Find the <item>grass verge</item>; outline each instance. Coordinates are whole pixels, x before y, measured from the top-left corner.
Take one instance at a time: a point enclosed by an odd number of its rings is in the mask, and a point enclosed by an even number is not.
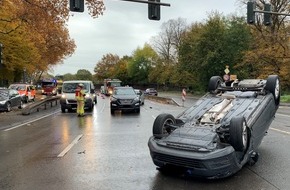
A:
[[[280,101],[284,103],[290,103],[290,95],[284,95],[280,97]]]

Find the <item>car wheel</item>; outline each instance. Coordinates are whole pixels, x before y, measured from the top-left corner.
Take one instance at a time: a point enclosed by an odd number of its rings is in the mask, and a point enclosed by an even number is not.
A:
[[[110,110],[112,115],[116,112],[114,111],[116,110],[112,109]]]
[[[219,76],[212,76],[210,79],[208,86],[208,91],[211,93],[216,93],[217,88],[219,87],[222,82],[222,78]]]
[[[251,155],[247,164],[250,166],[256,165],[254,164],[257,162],[259,158],[259,153],[255,152],[254,151]]]
[[[24,108],[23,107],[23,101],[21,99],[20,104],[18,107],[20,109]]]
[[[273,95],[275,99],[275,104],[278,105],[279,105],[280,101],[280,88],[279,77],[276,75],[269,75],[267,79],[266,86],[265,85],[265,90],[266,90],[273,94]]]
[[[167,136],[172,132],[172,128],[167,126],[170,125],[174,125],[176,122],[175,117],[170,114],[161,114],[159,115],[158,115],[153,124],[153,136],[156,138],[161,138],[165,136]]]
[[[8,101],[6,109],[8,113],[9,112],[11,111],[11,103],[9,102]]]
[[[134,111],[137,113],[140,113],[140,108],[138,108]]]
[[[94,107],[94,104],[93,103],[89,106],[88,111],[91,112],[92,112]]]
[[[65,108],[63,107],[61,107],[61,112],[64,113],[65,113]]]
[[[245,119],[242,117],[235,117],[231,119],[230,124],[229,130],[230,138],[230,143],[236,151],[244,152],[247,148],[249,140],[248,127],[247,127]]]

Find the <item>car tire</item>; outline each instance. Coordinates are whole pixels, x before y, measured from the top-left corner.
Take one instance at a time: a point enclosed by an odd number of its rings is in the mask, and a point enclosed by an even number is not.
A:
[[[259,153],[255,152],[253,152],[249,159],[250,160],[246,163],[250,166],[256,165],[254,164],[257,162],[259,158]]]
[[[172,125],[176,123],[176,121],[173,115],[164,113],[165,114],[162,114],[158,115],[153,124],[153,135],[154,137],[159,139],[165,136],[168,136],[172,131],[172,129],[165,126],[169,124]]]
[[[21,99],[20,104],[18,107],[20,109],[24,108],[23,107],[23,101]]]
[[[210,79],[208,86],[208,91],[211,93],[215,94],[217,89],[220,85],[222,82],[222,78],[219,76],[212,76]]]
[[[94,107],[94,104],[93,103],[89,106],[88,111],[91,112],[92,112]]]
[[[110,110],[112,115],[114,115],[115,111],[116,110],[112,109]]]
[[[29,96],[25,96],[24,101],[26,103],[28,103],[29,98],[27,97]]]
[[[273,94],[275,100],[275,104],[278,106],[280,103],[280,93],[281,95],[280,88],[279,77],[276,75],[269,75],[267,79],[266,86],[265,85],[265,90],[268,91]]]
[[[61,107],[61,112],[64,113],[65,113],[66,109],[63,107]]]
[[[135,110],[136,113],[140,113],[140,108],[138,108],[136,109]]]
[[[249,140],[249,130],[246,124],[246,122],[244,118],[242,117],[233,117],[230,122],[229,132],[230,136],[230,143],[236,151],[243,152],[247,149]]]
[[[8,102],[6,108],[7,112],[10,112],[11,110],[11,104],[12,103]]]

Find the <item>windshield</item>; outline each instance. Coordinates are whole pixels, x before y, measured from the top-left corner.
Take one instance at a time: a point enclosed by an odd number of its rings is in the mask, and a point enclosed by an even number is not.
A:
[[[8,91],[6,90],[0,90],[0,100],[4,100],[7,99],[8,95]]]
[[[53,82],[42,82],[42,86],[45,87],[54,87],[56,84]]]
[[[131,88],[118,88],[120,89],[115,89],[114,94],[117,95],[135,95],[136,94],[134,90]]]
[[[80,83],[63,83],[62,89],[64,93],[74,93]],[[82,83],[84,86],[83,90],[87,93],[88,91],[89,93],[89,85],[91,84],[87,83]]]

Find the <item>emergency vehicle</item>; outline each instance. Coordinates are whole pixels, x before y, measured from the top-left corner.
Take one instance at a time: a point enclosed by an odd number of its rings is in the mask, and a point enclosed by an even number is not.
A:
[[[104,91],[105,95],[112,95],[112,94],[114,87],[118,87],[121,86],[122,81],[118,79],[104,79]]]
[[[41,82],[42,91],[42,95],[57,95],[57,80],[53,78],[45,78],[47,79],[43,79]]]

